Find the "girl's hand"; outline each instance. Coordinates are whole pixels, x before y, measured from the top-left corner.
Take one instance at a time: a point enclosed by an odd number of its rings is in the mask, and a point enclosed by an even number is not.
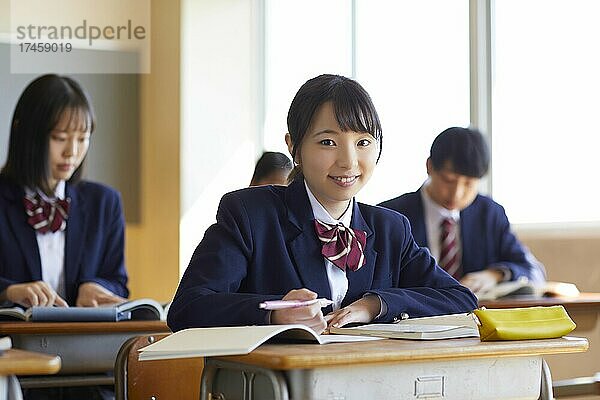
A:
[[[381,307],[380,298],[376,295],[367,295],[347,306],[331,313],[324,317],[329,327],[341,327],[350,323],[369,323],[379,315]]]
[[[2,297],[10,301],[27,307],[38,306],[52,306],[69,307],[65,300],[60,297],[46,282],[39,281],[18,284],[14,284],[7,287]]]
[[[87,282],[80,285],[78,291],[78,296],[76,301],[76,305],[82,307],[97,307],[103,305],[107,305],[121,303],[127,301],[126,299],[114,294],[102,286],[94,282]]]
[[[302,324],[309,327],[318,333],[322,333],[325,329],[327,325],[322,313],[320,304],[318,303],[308,306],[287,309],[275,310],[271,312],[271,324]],[[303,289],[292,290],[283,297],[283,300],[312,300],[317,298],[317,293],[311,291],[303,288]]]

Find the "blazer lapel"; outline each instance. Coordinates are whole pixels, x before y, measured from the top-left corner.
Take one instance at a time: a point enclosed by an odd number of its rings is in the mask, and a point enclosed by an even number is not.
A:
[[[83,246],[82,242],[84,238],[84,229],[86,225],[86,216],[84,210],[84,199],[81,198],[76,188],[68,184],[66,185],[66,196],[71,198],[71,202],[69,212],[66,231],[65,258],[65,280],[67,284],[75,282],[78,278],[80,262],[82,254]]]
[[[461,265],[463,269],[463,273],[467,273],[472,271],[465,270],[465,266],[471,265],[472,259],[471,261],[472,255],[469,251],[472,246],[465,246],[464,243],[474,243],[472,238],[483,234],[483,232],[475,232],[478,230],[473,223],[470,211],[470,206],[460,212],[460,224],[461,246]]]
[[[321,252],[321,247],[317,239],[312,222],[314,218],[304,183],[303,179],[297,179],[286,188],[285,196],[285,200],[288,212],[288,218],[293,227],[294,232],[288,242],[288,246],[291,253],[296,270],[304,287],[318,293],[320,297],[330,298],[331,294],[324,262]]]
[[[422,187],[416,192],[417,196],[415,204],[415,215],[420,217],[412,218],[411,223],[411,228],[413,237],[418,244],[423,243],[423,247],[429,247],[427,231],[425,223],[425,215],[423,202],[422,197],[421,190],[425,189]]]
[[[32,280],[42,280],[40,256],[35,231],[27,222],[24,206],[21,201],[24,195],[23,190],[14,185],[14,188],[6,189],[4,194],[8,201],[9,206],[7,210],[7,216],[16,240],[25,259]]]
[[[354,205],[351,228],[366,231],[366,244],[364,252],[366,263],[356,271],[346,270],[346,274],[348,279],[348,291],[341,305],[345,306],[362,296],[367,290],[371,289],[377,255],[377,253],[374,248],[373,232],[367,224],[362,215],[358,204],[355,200]]]

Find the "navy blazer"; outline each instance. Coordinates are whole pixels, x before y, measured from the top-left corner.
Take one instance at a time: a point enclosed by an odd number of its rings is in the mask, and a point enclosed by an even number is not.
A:
[[[76,185],[66,184],[65,195],[71,198],[69,214],[66,230],[64,276],[65,280],[66,300],[70,305],[75,305],[79,284],[86,282],[96,282],[119,296],[128,297],[127,278],[124,262],[124,221],[120,196],[114,189],[95,183],[84,181]],[[40,256],[34,229],[28,224],[23,202],[24,189],[11,183],[4,178],[0,178],[0,293],[12,284],[42,280]]]
[[[263,325],[267,323],[267,311],[259,309],[259,302],[280,299],[292,289],[307,288],[317,293],[321,297],[330,298],[331,294],[321,247],[314,231],[312,210],[303,181],[299,178],[289,186],[264,186],[244,189],[227,194],[222,198],[217,213],[217,223],[208,228],[203,239],[196,249],[181,281],[168,314],[168,325],[174,331],[192,327],[247,325]],[[359,203],[354,203],[351,227],[365,231],[367,235],[365,251],[366,264],[356,271],[346,271],[349,283],[348,291],[342,303],[345,306],[359,299],[366,293],[378,294],[387,306],[387,313],[377,320],[388,323],[404,312],[414,317],[471,311],[478,306],[472,293],[438,267],[429,252],[417,246],[412,237],[408,221],[401,215],[392,211]],[[322,310],[326,313],[332,310],[330,306]]]
[[[511,279],[515,280],[523,276],[535,281],[543,281],[545,277],[545,271],[543,266],[516,237],[511,230],[509,222],[503,207],[488,197],[479,194],[470,205],[460,212],[460,224],[462,251],[462,266],[464,274],[479,271],[494,265],[503,266],[511,270]],[[421,246],[428,247],[427,235],[422,197],[420,191],[405,194],[379,205],[403,213],[410,221],[415,240]]]

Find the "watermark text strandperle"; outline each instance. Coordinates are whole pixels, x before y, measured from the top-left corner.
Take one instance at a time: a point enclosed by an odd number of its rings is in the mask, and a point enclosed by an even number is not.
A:
[[[87,19],[83,19],[82,25],[79,25],[74,28],[66,25],[61,26],[43,25],[31,25],[26,26],[22,25],[16,28],[18,40],[42,40],[46,39],[53,40],[57,40],[88,39],[89,46],[92,46],[93,41],[98,39],[111,40],[131,40],[133,39],[142,40],[146,38],[146,29],[142,26],[138,25],[134,26],[131,20],[127,20],[127,24],[114,26],[108,25],[101,27],[94,25],[88,25]]]

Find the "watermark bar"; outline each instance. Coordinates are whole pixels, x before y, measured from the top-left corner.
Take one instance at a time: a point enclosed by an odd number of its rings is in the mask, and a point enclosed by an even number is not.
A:
[[[11,73],[46,73],[50,72],[69,73],[150,73],[150,0],[11,0]]]

